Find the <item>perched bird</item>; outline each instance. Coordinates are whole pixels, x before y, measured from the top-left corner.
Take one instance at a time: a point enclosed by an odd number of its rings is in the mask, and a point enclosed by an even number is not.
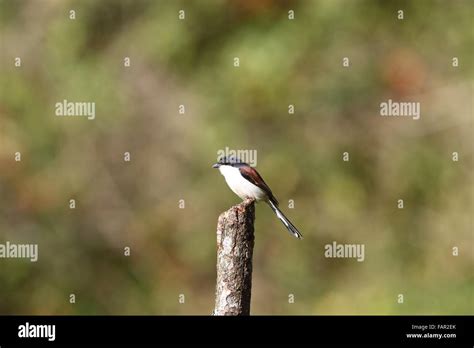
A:
[[[222,157],[218,162],[213,165],[213,168],[218,168],[220,172],[224,177],[231,190],[242,199],[244,200],[249,198],[258,201],[265,201],[271,208],[292,235],[299,239],[303,238],[301,234],[298,230],[287,218],[278,207],[278,202],[271,190],[256,170],[247,164],[241,161],[236,157]]]

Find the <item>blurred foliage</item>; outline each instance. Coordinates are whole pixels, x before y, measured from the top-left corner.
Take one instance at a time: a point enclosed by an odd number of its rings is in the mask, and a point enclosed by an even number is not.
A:
[[[465,314],[473,312],[472,149],[473,5],[471,1],[288,1],[215,0],[197,1],[120,0],[116,1],[2,0],[0,4],[0,111],[0,243],[39,243],[39,261],[0,259],[0,314],[210,314],[213,308],[215,281],[215,231],[218,214],[239,201],[212,166],[219,148],[257,149],[258,169],[281,202],[283,209],[305,236],[303,242],[292,239],[265,205],[257,205],[252,304],[254,314]],[[379,104],[386,99],[421,101],[421,120],[379,117]],[[63,100],[96,102],[96,119],[55,117],[54,104]],[[365,243],[366,261],[324,258],[325,243]],[[342,57],[350,57],[350,68],[342,68]],[[68,208],[70,198],[78,200],[75,211]],[[22,57],[22,68],[14,67],[14,57]],[[396,209],[399,198],[405,199],[405,210]],[[131,152],[131,163],[122,161],[125,151]],[[460,152],[460,162],[451,161],[453,151]],[[131,57],[131,67],[123,67],[123,57]],[[22,152],[22,162],[14,162],[14,152]],[[342,162],[342,152],[350,152],[350,162]],[[397,20],[398,9],[404,9],[405,20]],[[184,116],[177,113],[180,103],[187,107]],[[405,304],[396,303],[400,292],[405,295]],[[240,57],[240,68],[233,67],[233,57]],[[288,104],[295,104],[295,115],[288,114]],[[459,57],[459,68],[452,67],[453,56]],[[71,292],[76,295],[76,305],[68,303]],[[70,9],[76,10],[76,20],[68,19]],[[125,246],[131,247],[131,257],[123,256]],[[185,9],[186,20],[177,19],[180,10]],[[459,246],[459,257],[452,256],[452,247]],[[288,294],[295,294],[295,304],[288,304]],[[178,302],[179,293],[187,296],[184,305]],[[287,209],[289,199],[295,200],[295,209]],[[290,9],[295,11],[295,20],[287,20]],[[179,199],[185,199],[185,209],[178,209]]]

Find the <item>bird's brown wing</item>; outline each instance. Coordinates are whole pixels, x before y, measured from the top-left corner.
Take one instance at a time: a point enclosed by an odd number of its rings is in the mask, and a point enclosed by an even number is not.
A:
[[[249,166],[243,166],[238,168],[242,176],[253,184],[255,185],[264,191],[267,195],[270,200],[277,206],[279,204],[277,199],[276,199],[268,185],[267,185],[263,179],[255,169]]]

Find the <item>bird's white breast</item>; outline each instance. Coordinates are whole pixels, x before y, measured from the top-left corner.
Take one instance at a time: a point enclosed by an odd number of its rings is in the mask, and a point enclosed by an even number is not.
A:
[[[234,193],[238,195],[241,199],[252,198],[259,200],[266,199],[266,195],[264,191],[257,186],[253,184],[243,177],[240,172],[238,168],[226,165],[221,165],[219,168],[220,173],[223,175],[228,185]]]

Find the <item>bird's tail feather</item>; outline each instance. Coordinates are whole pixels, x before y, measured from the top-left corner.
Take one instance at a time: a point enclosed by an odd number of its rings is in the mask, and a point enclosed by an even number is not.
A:
[[[302,235],[298,230],[274,203],[270,200],[268,200],[268,203],[277,216],[282,222],[291,234],[295,237],[299,239],[303,239]]]

